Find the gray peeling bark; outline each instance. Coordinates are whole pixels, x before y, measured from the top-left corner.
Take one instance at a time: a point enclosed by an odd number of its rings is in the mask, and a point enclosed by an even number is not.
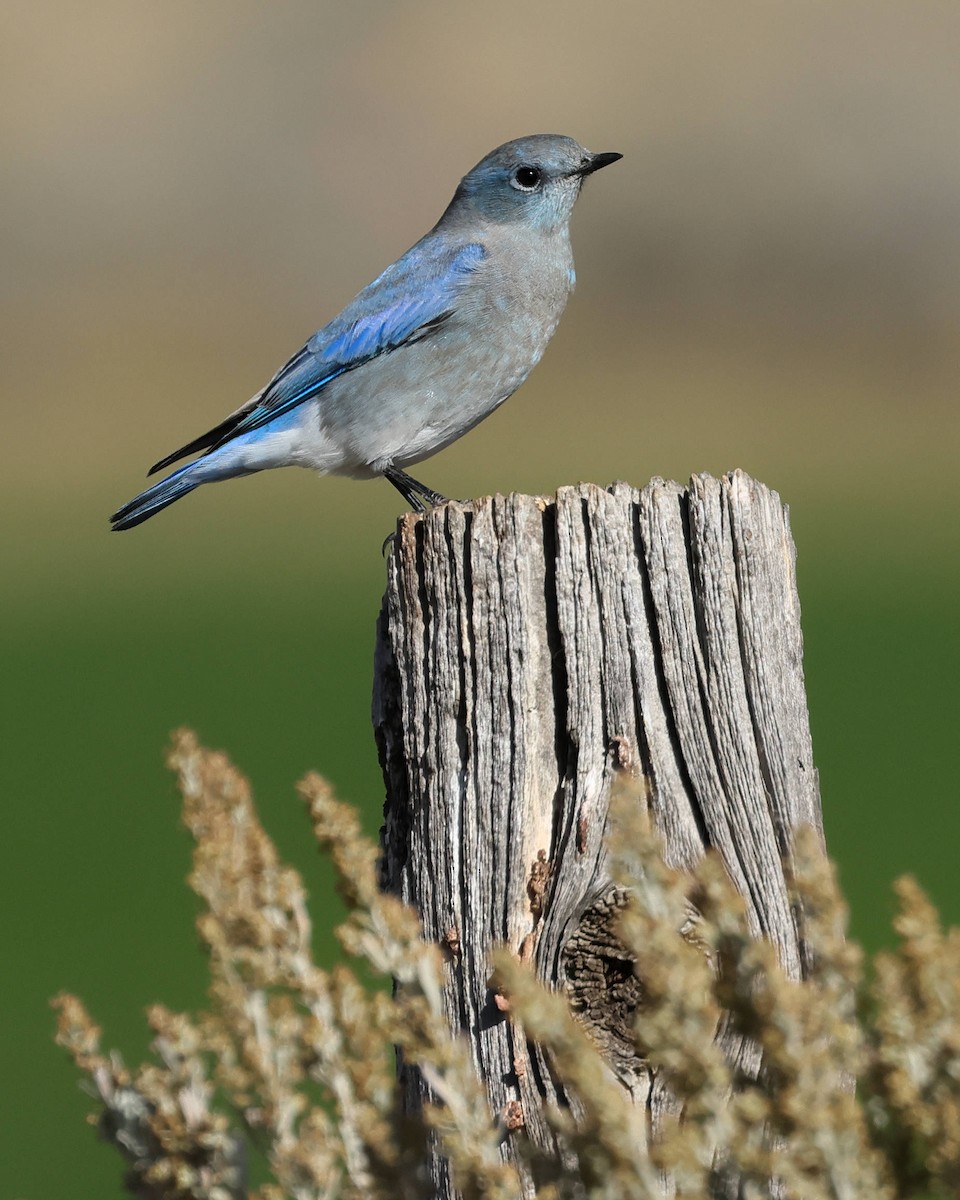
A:
[[[620,1016],[630,1011],[633,977],[609,933],[609,915],[622,901],[606,874],[604,836],[611,770],[619,758],[638,762],[648,783],[651,808],[672,865],[687,866],[716,846],[744,899],[753,928],[774,942],[790,975],[802,976],[806,949],[787,895],[781,862],[797,823],[822,824],[802,676],[802,643],[787,511],[775,493],[738,471],[722,479],[696,475],[687,489],[656,479],[640,492],[628,485],[563,487],[555,500],[512,495],[403,518],[393,547],[378,643],[374,713],[387,789],[384,836],[384,884],[419,909],[427,936],[455,949],[446,998],[450,1025],[465,1032],[495,1113],[521,1101],[527,1132],[545,1148],[553,1145],[542,1104],[567,1100],[536,1049],[520,1045],[489,990],[489,945],[505,943],[533,961],[542,978],[580,991],[577,1002],[621,1082],[653,1120],[668,1102],[634,1057]],[[409,1102],[416,1103],[426,1087],[415,1069],[404,1071]],[[443,1163],[430,1164],[441,1195],[449,1194]],[[757,1070],[748,1047],[730,1045],[748,1071]]]

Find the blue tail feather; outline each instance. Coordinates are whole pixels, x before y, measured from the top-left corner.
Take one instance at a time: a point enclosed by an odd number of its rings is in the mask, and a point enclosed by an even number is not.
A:
[[[204,483],[251,474],[264,468],[283,465],[284,459],[278,455],[275,444],[276,435],[295,427],[302,419],[302,413],[296,411],[279,415],[266,425],[232,439],[222,447],[216,447],[193,462],[181,467],[122,506],[110,519],[115,531],[133,528]]]
[[[115,532],[135,527],[193,490],[203,482],[203,478],[190,475],[197,463],[191,463],[175,472],[138,495],[115,512],[110,519]]]

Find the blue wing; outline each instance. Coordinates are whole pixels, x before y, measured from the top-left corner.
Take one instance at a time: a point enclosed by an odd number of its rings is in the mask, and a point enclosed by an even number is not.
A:
[[[154,465],[151,474],[198,450],[216,449],[233,438],[259,428],[319,394],[333,380],[379,356],[418,342],[436,332],[455,313],[461,286],[487,255],[482,245],[473,243],[451,248],[438,245],[436,239],[423,240],[383,272],[331,322],[312,336],[299,352],[284,365],[254,401],[211,430]]]

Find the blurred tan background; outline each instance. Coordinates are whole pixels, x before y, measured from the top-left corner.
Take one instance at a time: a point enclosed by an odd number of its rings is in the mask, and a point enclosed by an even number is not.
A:
[[[545,360],[509,405],[419,472],[446,495],[551,491],[561,484],[744,468],[778,490],[791,507],[798,547],[811,709],[829,841],[854,907],[853,930],[871,946],[888,939],[889,879],[911,869],[956,921],[958,650],[960,379],[960,7],[951,3],[503,3],[251,3],[238,0],[12,3],[0,13],[2,437],[5,892],[0,1154],[12,1193],[39,1200],[70,1186],[119,1196],[118,1167],[84,1127],[72,1072],[50,1044],[46,998],[61,985],[80,991],[132,1058],[143,1052],[142,1005],[199,1003],[203,982],[182,881],[189,860],[160,756],[168,729],[185,721],[251,771],[267,824],[317,894],[321,954],[332,955],[330,890],[310,848],[290,785],[309,766],[328,773],[376,831],[382,795],[368,715],[374,625],[384,578],[379,548],[401,505],[393,488],[280,471],[201,491],[131,534],[109,535],[106,515],[141,488],[148,464],[215,423],[261,386],[282,360],[439,217],[461,175],[498,142],[533,132],[561,132],[625,159],[589,183],[573,223],[579,287]]]

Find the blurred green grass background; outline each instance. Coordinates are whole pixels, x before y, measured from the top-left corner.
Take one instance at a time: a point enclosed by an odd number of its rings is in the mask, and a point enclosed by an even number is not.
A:
[[[392,488],[278,472],[200,492],[130,535],[109,535],[106,514],[139,489],[149,462],[214,423],[260,386],[282,359],[437,218],[460,175],[499,140],[551,129],[626,157],[589,187],[573,223],[579,287],[547,358],[511,404],[421,471],[448,495],[547,491],[582,478],[601,483],[742,467],[778,490],[792,508],[806,648],[805,667],[829,844],[853,908],[852,932],[872,949],[889,941],[891,878],[913,871],[951,921],[957,922],[958,531],[960,249],[956,6],[638,3],[459,6],[231,2],[74,5],[64,2],[4,7],[0,306],[4,339],[2,472],[4,589],[0,592],[4,795],[0,1148],[6,1194],[41,1200],[72,1190],[119,1197],[119,1164],[82,1123],[86,1102],[52,1036],[48,998],[63,986],[79,993],[131,1061],[144,1053],[143,1006],[201,1004],[204,974],[185,883],[190,854],[162,757],[169,730],[188,723],[250,774],[266,827],[309,880],[320,956],[332,957],[337,905],[292,784],[315,766],[378,827],[383,794],[369,720],[374,628],[385,576],[380,547],[399,510]]]

